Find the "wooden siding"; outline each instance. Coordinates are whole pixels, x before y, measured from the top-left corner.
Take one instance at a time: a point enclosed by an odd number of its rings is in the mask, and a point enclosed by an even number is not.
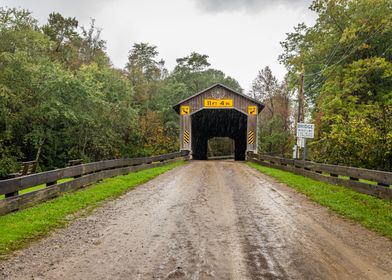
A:
[[[259,105],[247,99],[228,90],[223,88],[219,89],[225,92],[224,96],[219,99],[233,99],[233,108],[218,108],[221,109],[236,109],[243,113],[247,115],[248,106],[255,106]],[[180,105],[186,105],[190,106],[190,115],[204,108],[204,102],[203,104],[204,99],[217,99],[213,95],[214,88],[213,88],[196,96]]]

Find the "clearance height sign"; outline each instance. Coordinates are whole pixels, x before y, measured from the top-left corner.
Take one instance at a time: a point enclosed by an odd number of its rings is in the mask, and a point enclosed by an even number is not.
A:
[[[219,99],[221,100],[213,99],[204,99],[204,107],[211,108],[228,108],[233,107],[233,100],[231,99]]]

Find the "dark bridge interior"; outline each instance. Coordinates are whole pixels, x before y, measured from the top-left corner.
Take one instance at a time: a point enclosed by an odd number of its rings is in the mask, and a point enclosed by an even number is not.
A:
[[[244,114],[234,109],[203,109],[191,116],[192,120],[192,147],[193,159],[199,160],[203,160],[207,159],[207,152],[208,140],[214,137],[228,137],[234,140],[235,144],[235,160],[245,160],[246,146],[247,120],[247,116]]]

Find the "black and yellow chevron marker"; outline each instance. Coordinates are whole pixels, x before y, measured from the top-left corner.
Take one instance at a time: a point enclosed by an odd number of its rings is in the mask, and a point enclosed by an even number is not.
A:
[[[253,132],[252,130],[248,132],[248,144],[254,144],[254,139],[255,141],[254,134],[254,130]]]
[[[185,130],[183,136],[183,140],[185,144],[189,144],[190,137],[189,132]]]

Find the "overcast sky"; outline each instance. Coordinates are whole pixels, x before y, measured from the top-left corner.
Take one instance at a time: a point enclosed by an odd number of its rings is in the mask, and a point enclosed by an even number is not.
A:
[[[209,60],[213,68],[221,70],[239,81],[242,87],[246,90],[250,89],[251,82],[259,70],[269,65],[276,76],[280,79],[285,75],[285,68],[277,62],[277,57],[282,51],[279,42],[285,39],[285,33],[292,31],[294,26],[301,22],[313,24],[316,15],[308,10],[311,0],[159,0],[29,0],[0,0],[1,6],[26,8],[31,11],[41,24],[45,23],[49,13],[55,11],[67,16],[77,17],[81,25],[88,25],[90,18],[96,19],[96,26],[103,28],[102,35],[103,39],[107,41],[107,51],[114,65],[122,68],[126,63],[128,52],[134,43],[145,42],[158,46],[160,57],[164,59],[169,70],[174,68],[176,58],[186,56],[194,51],[209,55]]]

